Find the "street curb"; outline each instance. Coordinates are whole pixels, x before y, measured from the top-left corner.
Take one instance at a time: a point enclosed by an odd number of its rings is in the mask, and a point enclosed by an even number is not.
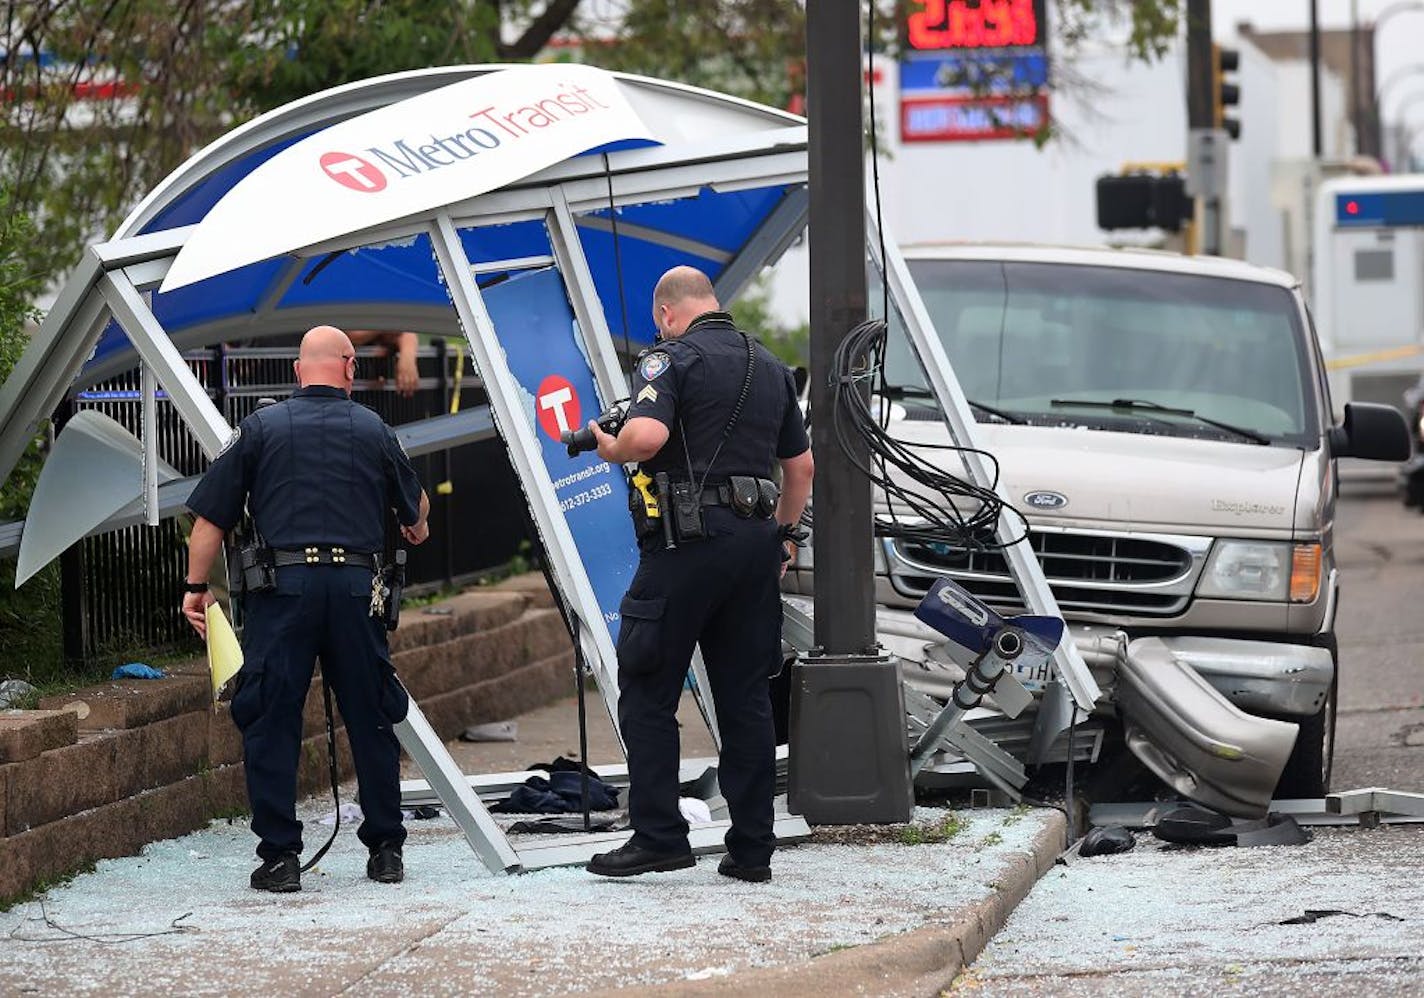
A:
[[[889,939],[828,954],[787,966],[751,970],[704,981],[679,981],[648,988],[631,989],[634,994],[699,997],[741,994],[795,998],[809,994],[938,995],[951,986],[957,975],[977,957],[1042,875],[1049,871],[1066,846],[1066,816],[1052,809],[1044,826],[1035,834],[1029,851],[1006,856],[1007,870],[997,878],[997,891],[954,912],[952,923],[927,926]]]

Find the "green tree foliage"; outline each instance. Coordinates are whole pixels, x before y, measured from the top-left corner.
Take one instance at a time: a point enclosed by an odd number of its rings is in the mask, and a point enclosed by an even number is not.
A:
[[[8,192],[0,187],[0,384],[5,381],[18,362],[28,342],[27,324],[39,318],[33,303],[40,290],[40,280],[24,258],[24,249],[34,241],[33,227],[28,216],[13,208]],[[38,473],[39,459],[36,446],[32,444],[13,473],[0,486],[0,522],[23,516]]]
[[[729,93],[784,108],[793,93],[803,89],[806,12],[803,0],[723,0],[719,2],[691,3],[680,0],[628,0],[619,16],[585,18],[575,23],[586,42],[583,59],[604,68],[664,78]]]
[[[14,561],[0,561],[0,650],[0,677],[12,675],[47,679],[59,664],[60,656],[58,623],[59,573],[53,566],[29,582],[21,591],[14,590]],[[35,240],[29,217],[12,207],[8,192],[0,187],[0,384],[9,376],[28,342],[27,325],[38,317],[32,303],[40,289],[40,280],[27,263],[23,251]],[[0,486],[0,522],[24,516],[39,472],[41,461],[38,437],[25,452],[15,470]]]
[[[809,323],[791,326],[777,320],[770,307],[770,294],[764,272],[728,307],[738,326],[756,337],[784,362],[791,366],[807,366],[809,362]]]
[[[0,60],[0,94],[13,95],[7,114],[0,117],[0,185],[11,190],[13,203],[34,217],[44,235],[22,251],[31,268],[52,281],[73,265],[86,241],[107,235],[147,192],[204,144],[258,113],[328,87],[385,73],[448,64],[525,60],[538,53],[569,19],[580,0],[510,0],[446,3],[412,0],[42,0],[6,4],[0,33],[10,52]]]

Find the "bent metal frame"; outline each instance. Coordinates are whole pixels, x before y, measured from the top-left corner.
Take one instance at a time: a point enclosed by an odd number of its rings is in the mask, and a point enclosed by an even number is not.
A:
[[[578,620],[582,659],[589,664],[611,718],[617,716],[616,656],[611,635],[564,517],[475,275],[552,266],[560,273],[602,404],[625,396],[626,384],[577,228],[600,226],[597,217],[576,222],[575,213],[694,196],[702,189],[733,190],[784,185],[793,192],[738,252],[712,251],[727,261],[715,291],[726,302],[791,245],[806,225],[806,128],[793,125],[755,137],[739,136],[698,144],[694,163],[683,148],[632,149],[608,154],[606,170],[585,156],[543,173],[544,182],[503,189],[389,225],[357,232],[298,252],[289,274],[313,257],[427,234],[457,319],[488,393],[490,413],[521,481],[561,600]],[[172,504],[158,490],[157,434],[152,414],[161,387],[210,459],[224,446],[232,431],[151,309],[149,299],[193,226],[91,245],[0,397],[0,467],[10,468],[24,443],[23,427],[35,425],[58,405],[112,317],[124,329],[141,361],[144,413],[141,445],[143,518],[152,525]],[[399,739],[485,866],[492,872],[516,872],[556,865],[579,865],[623,834],[573,837],[515,849],[475,792],[481,779],[462,774],[413,699],[408,716],[396,729]],[[969,449],[975,446],[974,419],[899,252],[886,240],[890,290],[941,407],[952,441]],[[552,256],[471,264],[458,233],[465,228],[541,219],[549,234]],[[1058,614],[1040,566],[1026,544],[1009,548],[1009,565],[1032,613]],[[1097,696],[1097,687],[1071,642],[1063,642],[1054,661],[1068,689],[1059,699],[1087,711]],[[718,850],[725,821],[693,828],[693,848],[700,852]],[[804,838],[810,831],[800,817],[779,814],[775,830],[781,840]],[[702,711],[716,740],[715,716],[699,661],[694,667]],[[981,486],[994,484],[982,456],[965,452],[967,474]],[[452,421],[421,443],[426,450],[471,430]],[[1038,729],[1065,724],[1060,710],[1040,709]],[[997,536],[1007,540],[1012,529],[1004,517]],[[1034,737],[1052,740],[1061,727]]]

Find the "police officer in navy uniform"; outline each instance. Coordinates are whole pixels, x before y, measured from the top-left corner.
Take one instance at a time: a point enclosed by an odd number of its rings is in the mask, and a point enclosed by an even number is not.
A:
[[[300,388],[285,402],[263,407],[244,420],[192,493],[187,506],[196,516],[190,542],[183,611],[199,634],[204,634],[208,576],[226,533],[239,524],[245,505],[270,555],[270,583],[245,594],[244,661],[230,714],[243,735],[246,782],[261,864],[250,877],[253,888],[278,892],[299,891],[302,824],[294,814],[304,706],[317,657],[339,705],[354,757],[364,821],[357,834],[369,850],[368,877],[387,884],[403,880],[402,846],[405,836],[399,801],[399,745],[392,726],[404,719],[409,701],[391,666],[384,622],[372,616],[373,571],[384,544],[387,510],[394,509],[406,541],[416,545],[428,538],[428,500],[395,434],[374,412],[348,398],[355,374],[355,350],[344,332],[320,325],[304,335],[294,367]]]
[[[679,734],[675,714],[695,645],[702,648],[722,742],[718,779],[733,822],[718,873],[752,882],[768,881],[773,848],[774,734],[768,681],[781,663],[779,580],[792,551],[785,539],[803,511],[812,484],[813,460],[790,369],[737,328],[720,306],[707,275],[689,266],[664,273],[653,293],[653,313],[662,343],[639,357],[626,421],[615,438],[591,421],[600,455],[611,463],[640,462],[640,472],[693,499],[701,511],[702,537],[676,539],[671,528],[640,532],[640,564],[621,606],[618,644],[619,720],[629,764],[629,815],[634,834],[623,847],[595,856],[587,869],[601,876],[626,876],[692,867],[687,824],[678,811]],[[676,499],[659,491],[660,517],[672,516]],[[739,492],[760,489],[762,501],[751,511]],[[783,471],[779,494],[770,479],[777,462]]]

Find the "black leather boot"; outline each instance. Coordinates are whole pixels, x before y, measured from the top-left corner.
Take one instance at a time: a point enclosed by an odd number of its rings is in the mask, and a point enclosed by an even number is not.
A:
[[[596,875],[612,877],[625,877],[654,872],[666,872],[695,867],[696,859],[692,853],[669,853],[655,852],[630,843],[606,853],[596,854],[587,866],[588,871]]]

